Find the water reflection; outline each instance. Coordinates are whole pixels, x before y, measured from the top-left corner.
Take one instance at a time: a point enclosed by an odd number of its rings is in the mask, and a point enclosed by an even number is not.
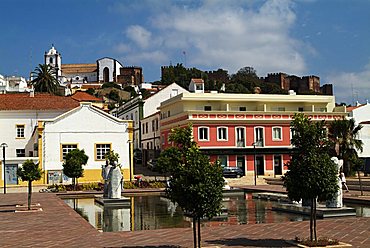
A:
[[[160,196],[136,196],[130,198],[131,202],[130,206],[117,208],[108,207],[104,207],[94,203],[94,199],[68,199],[64,201],[88,220],[90,224],[99,230],[106,232],[146,230],[180,227],[191,227],[191,219],[184,216],[181,208],[164,197]],[[258,199],[252,199],[251,194],[235,195],[225,196],[223,200],[223,210],[221,214],[210,221],[206,220],[202,222],[202,226],[211,226],[260,223],[275,223],[289,221],[300,221],[309,219],[309,216],[272,211],[272,206],[277,205],[278,202],[267,201]],[[370,208],[355,206],[358,216],[370,216]]]

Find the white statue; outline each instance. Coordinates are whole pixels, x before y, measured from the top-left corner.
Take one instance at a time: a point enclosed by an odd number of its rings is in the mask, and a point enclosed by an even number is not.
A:
[[[108,174],[108,198],[113,199],[119,199],[121,198],[122,186],[122,176],[121,171],[119,166],[117,166],[117,163],[114,163],[111,167]]]
[[[333,198],[333,199],[327,201],[326,203],[326,207],[331,208],[339,208],[343,207],[343,199],[342,190],[342,183],[340,177],[339,178],[340,169],[343,165],[343,161],[342,159],[340,160],[336,157],[332,157],[331,159],[334,163],[336,165],[337,171],[337,184],[339,188],[336,195]]]
[[[109,180],[108,178],[109,172],[112,166],[106,162],[106,166],[102,165],[102,175],[104,182],[104,187],[103,198],[107,198],[108,197],[109,185]]]

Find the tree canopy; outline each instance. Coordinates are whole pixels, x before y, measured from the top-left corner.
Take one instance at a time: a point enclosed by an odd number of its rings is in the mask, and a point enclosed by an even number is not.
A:
[[[44,92],[54,94],[58,94],[58,89],[60,85],[56,77],[56,72],[55,68],[49,65],[45,64],[39,64],[31,74],[34,79],[29,84],[33,85],[35,92]]]
[[[32,209],[31,208],[31,204],[32,186],[32,181],[39,180],[41,179],[42,173],[41,169],[40,169],[38,164],[36,164],[31,160],[26,160],[22,165],[22,167],[18,168],[17,173],[18,177],[20,177],[22,181],[28,181],[28,210]]]
[[[76,178],[82,177],[83,175],[84,170],[82,166],[87,164],[88,158],[88,156],[86,155],[84,150],[75,149],[66,154],[66,156],[65,160],[63,164],[63,173],[67,176],[73,179],[73,184],[75,187],[75,182]]]
[[[302,113],[294,114],[294,118],[291,123],[291,127],[293,135],[292,140],[293,149],[291,159],[287,164],[289,170],[283,177],[284,185],[287,189],[289,198],[296,201],[305,200],[310,200],[311,207],[310,236],[312,241],[314,232],[316,241],[316,199],[323,201],[331,199],[335,196],[338,190],[338,172],[335,164],[331,161],[330,150],[330,145],[328,140],[324,121],[318,122],[314,122]]]
[[[169,186],[166,190],[166,194],[173,202],[177,202],[187,215],[193,218],[194,222],[194,244],[196,247],[196,234],[195,223],[198,222],[198,246],[200,246],[200,218],[212,218],[221,212],[222,194],[224,183],[220,162],[210,163],[209,158],[200,151],[198,145],[192,138],[192,125],[182,128],[176,128],[172,130],[169,139],[174,145],[166,149],[162,152],[158,160],[158,167],[163,172],[168,172],[171,176],[169,182]]]
[[[329,126],[329,136],[335,147],[335,149],[339,158],[343,159],[344,163],[344,172],[347,176],[351,174],[352,170],[354,169],[352,165],[353,165],[352,160],[356,160],[358,156],[357,151],[363,151],[363,144],[362,140],[358,139],[359,133],[363,126],[361,125],[356,126],[354,118],[348,119],[342,118],[344,119],[334,120]]]

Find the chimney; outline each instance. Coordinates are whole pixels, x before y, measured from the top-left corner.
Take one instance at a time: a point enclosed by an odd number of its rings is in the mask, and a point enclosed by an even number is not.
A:
[[[34,97],[34,92],[33,85],[30,91],[30,97]]]

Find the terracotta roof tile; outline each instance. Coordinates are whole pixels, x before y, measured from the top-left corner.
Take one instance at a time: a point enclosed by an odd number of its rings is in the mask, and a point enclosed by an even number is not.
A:
[[[82,101],[97,102],[103,102],[103,100],[102,98],[98,98],[87,93],[82,91],[77,91],[76,93],[71,96],[71,98],[80,102]]]
[[[204,83],[203,79],[197,78],[192,78],[191,81],[193,81],[195,83]]]
[[[63,74],[70,74],[86,72],[96,72],[97,70],[97,64],[62,64],[62,70]]]
[[[0,94],[0,110],[69,110],[77,107],[80,105],[78,101],[75,100],[70,97],[58,96],[53,95],[44,93],[35,93],[34,97],[31,97],[29,93],[18,93],[14,94]]]

